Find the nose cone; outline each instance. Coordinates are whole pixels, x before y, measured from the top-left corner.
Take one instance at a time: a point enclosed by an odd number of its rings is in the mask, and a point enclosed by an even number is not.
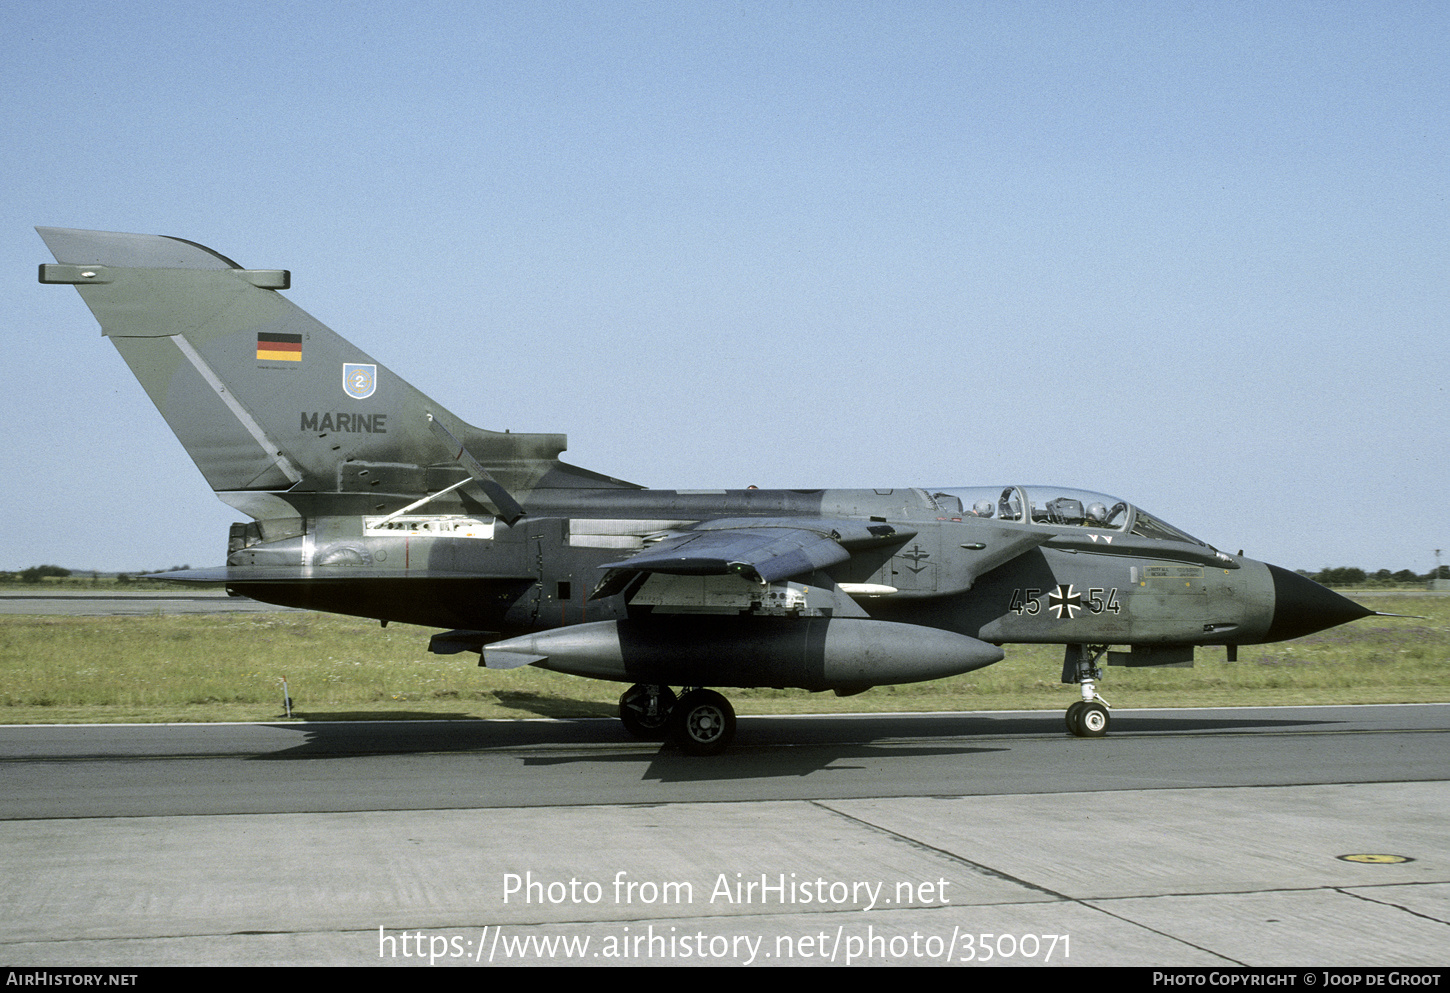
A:
[[[1273,565],[1268,565],[1274,584],[1275,601],[1271,624],[1263,640],[1269,642],[1293,639],[1376,613],[1298,574]]]

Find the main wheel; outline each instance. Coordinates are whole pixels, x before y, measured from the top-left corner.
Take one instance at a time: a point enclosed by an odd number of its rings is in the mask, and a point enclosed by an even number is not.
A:
[[[717,755],[733,740],[736,722],[734,711],[728,700],[714,691],[697,689],[686,694],[675,707],[672,720],[674,736],[687,753],[695,755]]]
[[[657,686],[657,699],[654,713],[650,709],[650,686],[640,683],[629,688],[619,699],[619,716],[629,734],[642,740],[662,740],[667,736],[672,712],[676,704],[676,694],[667,686]]]
[[[1078,734],[1084,737],[1101,737],[1106,735],[1110,722],[1109,712],[1102,704],[1094,702],[1085,705],[1080,714],[1078,720],[1081,729]]]
[[[1064,717],[1067,729],[1072,735],[1083,736],[1080,723],[1082,711],[1087,705],[1086,701],[1079,700],[1069,706]]]

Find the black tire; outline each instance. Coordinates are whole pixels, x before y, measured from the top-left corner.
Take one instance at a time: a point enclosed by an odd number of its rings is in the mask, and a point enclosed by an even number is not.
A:
[[[648,741],[661,741],[668,736],[672,712],[677,703],[676,694],[667,686],[659,686],[657,712],[654,716],[649,713],[649,686],[641,683],[630,687],[619,699],[619,716],[627,732],[633,737]]]
[[[714,755],[724,750],[733,739],[736,725],[735,713],[728,700],[714,691],[698,689],[686,694],[674,708],[672,723],[674,737],[684,751],[693,755]]]
[[[1079,700],[1068,707],[1065,716],[1066,729],[1073,735],[1082,736],[1080,720],[1082,711],[1087,705],[1086,701]]]
[[[1095,702],[1086,705],[1080,713],[1078,720],[1081,730],[1079,734],[1084,737],[1102,737],[1106,735],[1110,724],[1110,718],[1108,710],[1102,704]]]

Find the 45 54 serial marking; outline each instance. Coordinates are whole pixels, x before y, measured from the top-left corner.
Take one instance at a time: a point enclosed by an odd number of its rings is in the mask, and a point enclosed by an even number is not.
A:
[[[1059,584],[1056,589],[1048,592],[1046,609],[1054,614],[1057,619],[1073,619],[1078,612],[1085,610],[1093,615],[1108,612],[1118,614],[1122,609],[1118,596],[1118,588],[1089,588],[1086,597],[1071,584]],[[1045,605],[1040,598],[1045,590],[1033,588],[1013,590],[1008,608],[1016,615],[1037,615]]]

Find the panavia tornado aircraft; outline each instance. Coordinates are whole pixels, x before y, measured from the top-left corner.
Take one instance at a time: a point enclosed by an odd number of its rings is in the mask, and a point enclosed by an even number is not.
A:
[[[628,684],[618,708],[627,731],[644,739],[672,736],[690,753],[717,753],[734,737],[734,709],[713,687],[792,687],[850,695],[875,686],[943,678],[997,663],[1007,643],[1064,644],[1063,682],[1079,684],[1082,697],[1066,711],[1069,731],[1089,738],[1107,733],[1111,712],[1096,690],[1100,661],[1136,666],[1191,665],[1195,646],[1256,644],[1293,638],[1375,613],[1288,570],[1215,549],[1138,507],[1110,496],[1053,486],[693,490],[653,490],[563,463],[564,435],[501,433],[470,426],[287,300],[289,271],[247,269],[206,247],[173,237],[38,228],[58,263],[39,265],[40,283],[74,285],[220,499],[252,519],[231,527],[225,567],[171,574],[181,580],[221,582],[237,594],[276,604],[445,628],[429,642],[433,653],[478,652],[488,668],[536,667]]]

